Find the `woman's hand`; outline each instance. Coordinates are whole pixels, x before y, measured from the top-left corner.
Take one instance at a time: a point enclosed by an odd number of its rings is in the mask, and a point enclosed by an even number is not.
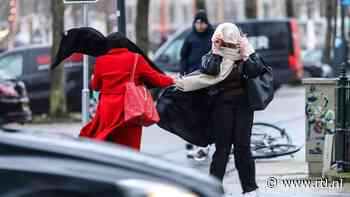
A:
[[[175,84],[174,82],[176,88],[180,90],[183,90],[184,88],[184,84],[182,82],[181,78],[178,78],[174,79]]]
[[[219,52],[218,52],[222,44],[223,40],[219,37],[213,37],[212,41],[213,43],[212,48],[212,52],[213,54],[217,54],[218,56]]]
[[[251,44],[248,40],[247,37],[242,37],[240,41],[240,53],[243,60],[247,60],[249,57],[249,56],[255,52],[255,50]]]

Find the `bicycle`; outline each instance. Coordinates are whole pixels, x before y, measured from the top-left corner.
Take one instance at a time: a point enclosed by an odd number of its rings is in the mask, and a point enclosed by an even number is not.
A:
[[[251,143],[252,154],[254,159],[265,159],[284,156],[289,155],[294,158],[294,153],[298,152],[302,148],[293,144],[291,138],[285,129],[276,126],[272,124],[260,122],[255,122],[257,123],[253,123]]]
[[[284,156],[289,155],[294,158],[294,153],[298,152],[302,148],[292,144],[292,140],[288,133],[287,133],[285,129],[276,126],[272,124],[260,122],[255,122],[252,127],[251,148],[252,154],[254,159],[266,159]],[[199,159],[188,157],[189,159],[193,159],[197,161],[203,161],[209,158],[209,154],[207,154],[205,159],[201,158]],[[233,147],[230,154],[233,155]]]

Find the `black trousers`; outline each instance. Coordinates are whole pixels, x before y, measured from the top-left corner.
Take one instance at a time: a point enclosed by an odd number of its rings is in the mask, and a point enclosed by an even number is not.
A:
[[[240,181],[243,193],[252,191],[258,188],[255,178],[255,162],[252,157],[250,146],[251,131],[254,117],[254,112],[248,109],[247,99],[244,95],[234,96],[228,96],[224,94],[219,94],[213,99],[211,106],[211,111],[212,131],[211,135],[215,144],[216,150],[214,154],[210,168],[210,174],[222,181],[224,177],[228,160],[232,145],[234,146],[234,151],[235,165],[238,171]]]

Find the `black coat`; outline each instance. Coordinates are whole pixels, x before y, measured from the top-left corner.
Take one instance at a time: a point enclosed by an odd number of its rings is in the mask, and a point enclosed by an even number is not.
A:
[[[213,89],[209,88],[199,90],[190,92],[182,92],[173,86],[164,90],[160,95],[157,101],[157,108],[160,118],[158,126],[182,138],[188,142],[195,145],[204,147],[213,143],[211,132],[211,122],[210,118],[211,108],[211,104],[216,95],[212,96]],[[247,61],[239,63],[243,69],[239,69],[242,71],[241,75],[246,75],[250,78],[254,78],[263,72],[263,64],[255,54],[252,54]],[[243,80],[241,84],[245,84]]]
[[[183,92],[178,90],[173,86],[166,89],[161,93],[159,98],[157,102],[157,109],[160,117],[160,121],[158,124],[158,126],[180,137],[189,142],[198,146],[206,146],[212,143],[210,132],[209,109],[209,95],[204,91]]]
[[[180,55],[181,55],[181,74],[187,74],[192,72],[198,69],[201,63],[201,58],[207,53],[211,50],[211,38],[214,32],[214,30],[210,24],[209,23],[208,28],[205,32],[201,33],[196,32],[195,28],[193,27],[192,31],[186,38],[182,47]]]

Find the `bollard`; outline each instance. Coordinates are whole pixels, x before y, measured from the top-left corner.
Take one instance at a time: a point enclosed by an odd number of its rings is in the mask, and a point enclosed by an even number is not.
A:
[[[350,172],[350,150],[349,152],[350,144],[350,133],[349,126],[350,109],[349,111],[350,103],[350,82],[346,74],[346,70],[344,62],[341,67],[340,75],[338,80],[337,87],[337,101],[336,132],[336,152],[335,159],[337,164],[338,172]]]
[[[344,123],[344,129],[343,127],[344,133],[344,161],[347,165],[346,164],[343,171],[350,172],[350,120],[349,122],[350,114],[350,82],[349,78],[346,78],[346,81],[343,83],[345,84],[344,91],[345,98],[344,99],[344,115],[343,119]],[[346,72],[344,67],[344,73]]]

